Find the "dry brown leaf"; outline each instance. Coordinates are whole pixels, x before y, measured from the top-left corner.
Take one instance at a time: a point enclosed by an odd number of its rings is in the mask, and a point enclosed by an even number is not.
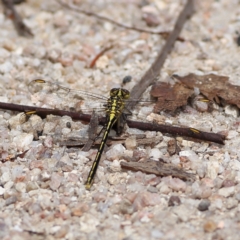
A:
[[[225,76],[221,76],[213,74],[209,74],[207,75],[201,76],[194,74],[190,74],[188,75],[183,77],[177,76],[179,75],[174,75],[174,78],[178,79],[180,81],[188,87],[193,89],[194,87],[199,88],[200,92],[207,98],[212,101],[216,101],[219,105],[220,101],[220,98],[224,99],[226,103],[231,104],[233,104],[240,108],[240,100],[239,96],[240,90],[240,86],[233,85],[229,83],[229,77]]]
[[[158,98],[158,100],[155,106],[154,111],[155,112],[157,112],[165,110],[173,112],[179,107],[186,105],[189,97],[194,93],[194,91],[180,83],[176,83],[176,84],[172,86],[167,83],[161,82],[154,85],[153,86],[151,90],[151,95]]]

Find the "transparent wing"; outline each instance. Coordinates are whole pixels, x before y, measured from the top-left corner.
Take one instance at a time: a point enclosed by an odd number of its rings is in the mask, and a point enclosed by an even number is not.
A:
[[[86,113],[91,113],[94,111],[99,115],[106,115],[106,110],[107,102],[108,98],[101,95],[95,94],[88,92],[80,90],[74,90],[63,86],[56,82],[49,82],[42,79],[37,79],[30,82],[28,86],[29,90],[32,95],[32,99],[34,103],[39,105],[42,107],[50,107],[59,109],[72,110],[81,112]],[[125,110],[124,112],[128,114],[130,112],[128,109],[128,104],[131,102],[136,102],[139,107],[153,103],[157,102],[146,99],[131,99],[125,101]]]
[[[49,82],[42,79],[37,79],[30,82],[28,86],[30,92],[31,92],[34,103],[41,102],[41,106],[48,106],[55,107],[61,109],[80,111],[86,113],[91,113],[93,110],[97,112],[103,112],[105,111],[108,98],[100,95],[91,93],[84,91],[79,90],[75,90],[65,87],[61,85],[56,82]]]

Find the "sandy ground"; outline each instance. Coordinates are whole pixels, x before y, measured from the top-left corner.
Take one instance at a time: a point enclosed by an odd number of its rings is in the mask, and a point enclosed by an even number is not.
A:
[[[155,146],[134,146],[128,138],[128,145],[117,144],[107,148],[103,155],[94,184],[90,191],[85,190],[84,184],[97,151],[94,147],[88,152],[83,152],[78,148],[60,147],[56,139],[65,138],[71,135],[86,135],[87,125],[65,117],[48,116],[45,120],[33,115],[26,123],[20,125],[18,113],[10,111],[0,111],[1,152],[0,173],[0,238],[5,240],[12,239],[154,239],[234,239],[239,239],[240,163],[239,109],[228,105],[216,107],[213,112],[199,112],[188,106],[188,110],[179,112],[175,117],[164,116],[164,122],[193,127],[205,131],[224,132],[227,137],[224,147],[213,143],[187,141],[178,137],[179,153],[172,156],[167,152],[167,143],[171,138],[155,132],[145,132],[147,138],[158,137],[163,140]],[[122,28],[96,18],[68,10],[53,0],[30,1],[16,7],[23,19],[34,35],[32,38],[19,37],[15,30],[11,21],[0,11],[0,84],[1,90],[0,101],[4,102],[53,108],[76,107],[74,100],[30,93],[28,85],[31,80],[40,78],[59,83],[66,87],[88,91],[107,96],[110,89],[114,87],[121,87],[123,76],[132,75],[132,81],[123,86],[129,90],[135,85],[152,63],[165,42],[162,37],[148,33],[143,33]],[[232,84],[239,85],[239,47],[236,42],[237,32],[240,28],[240,4],[238,0],[198,1],[195,6],[196,11],[191,19],[187,21],[181,34],[185,41],[176,42],[159,75],[159,81],[172,82],[171,74],[185,75],[190,73],[203,74],[213,73],[227,76]],[[178,16],[186,1],[161,0],[147,1],[136,0],[128,1],[76,1],[75,3],[81,8],[110,18],[127,25],[147,28],[147,21],[155,24],[152,30],[171,31]],[[186,182],[170,176],[163,178],[138,172],[126,171],[121,170],[119,160],[131,159],[135,155],[156,160],[162,158],[165,162],[175,164],[196,175],[195,182]],[[136,109],[133,117],[140,120],[148,120],[149,108]],[[89,67],[90,63],[99,52],[109,46],[113,47],[105,52],[97,62],[94,68]],[[12,161],[4,161],[9,157],[17,155],[28,150],[24,157],[18,156]],[[37,127],[43,133],[37,141],[35,137]],[[142,131],[127,129],[128,133],[143,133]],[[142,19],[147,13],[151,13],[152,18]]]

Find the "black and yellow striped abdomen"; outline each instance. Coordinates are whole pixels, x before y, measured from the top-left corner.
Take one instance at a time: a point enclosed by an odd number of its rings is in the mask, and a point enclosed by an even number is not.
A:
[[[125,100],[129,99],[130,94],[128,90],[119,88],[115,88],[110,90],[110,97],[108,101],[106,112],[107,124],[106,123],[104,134],[96,156],[90,171],[85,185],[86,189],[90,189],[93,183],[94,177],[96,173],[101,157],[104,147],[111,129],[114,124],[120,116],[125,106]]]

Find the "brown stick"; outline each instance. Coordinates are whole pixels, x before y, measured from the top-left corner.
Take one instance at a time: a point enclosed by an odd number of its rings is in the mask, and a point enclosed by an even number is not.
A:
[[[161,35],[165,38],[167,38],[168,37],[170,33],[167,31],[154,31],[146,29],[139,28],[131,26],[128,26],[121,23],[117,22],[112,19],[99,15],[93,12],[87,11],[80,8],[73,4],[68,3],[68,4],[65,3],[61,0],[58,3],[65,7],[72,10],[83,14],[88,16],[92,16],[102,21],[110,22],[111,23],[115,25],[123,28],[140,32],[145,32],[145,33]],[[177,39],[180,41],[184,41],[184,39],[180,37]]]
[[[154,174],[158,176],[171,176],[185,180],[189,180],[193,181],[195,179],[195,175],[191,173],[188,173],[177,167],[171,164],[165,164],[157,161],[149,160],[148,161],[142,162],[123,162],[123,161],[120,163],[122,168],[124,168],[128,170],[137,171],[141,171],[145,173],[152,174]]]
[[[163,125],[152,123],[147,123],[128,120],[127,121],[128,126],[132,128],[137,128],[143,130],[155,131],[159,131],[163,133],[168,133],[174,135],[178,135],[206,141],[209,141],[221,144],[224,144],[225,137],[223,135],[214,133],[203,132],[196,129],[190,128],[184,128],[171,126]],[[19,105],[10,103],[6,103],[0,102],[0,109],[4,109],[9,110],[21,112],[31,111],[35,111],[35,113],[42,117],[45,117],[50,114],[61,116],[65,116],[66,115],[70,117],[75,120],[79,120],[87,122],[90,122],[91,115],[68,111],[62,110],[43,108],[35,107],[31,106]],[[105,124],[106,120],[104,117],[99,118],[99,123],[103,125]]]
[[[112,48],[113,48],[113,45],[109,45],[111,46],[106,47],[99,52],[94,58],[89,65],[89,68],[93,68],[95,65],[98,59],[106,52]]]

